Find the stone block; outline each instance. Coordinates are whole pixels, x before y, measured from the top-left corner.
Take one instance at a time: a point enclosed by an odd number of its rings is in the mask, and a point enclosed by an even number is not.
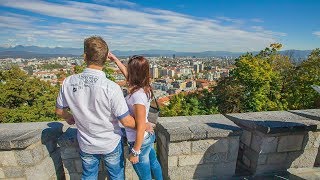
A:
[[[74,163],[76,171],[80,173],[82,172],[82,160],[81,159],[78,159],[74,160]]]
[[[64,147],[62,148],[61,149],[61,158],[63,159],[67,159],[80,158],[80,153],[79,155],[80,149],[76,147]]]
[[[157,135],[157,142],[159,140],[164,147],[167,147],[168,141],[166,138],[166,136],[162,133],[159,132]]]
[[[213,151],[213,146],[217,141],[218,140],[210,139],[208,140],[203,140],[193,141],[192,144],[192,153],[195,154],[203,154],[207,151],[209,150]]]
[[[288,153],[287,162],[288,165],[286,166],[293,168],[312,168],[314,165],[316,157],[318,152],[318,148],[310,148],[312,149],[307,149],[303,151],[294,152],[290,152]]]
[[[65,180],[77,180],[81,179],[81,173],[69,173],[71,174],[66,174],[65,176]]]
[[[305,136],[302,148],[306,149],[313,148],[317,148],[319,147],[320,139],[320,132],[313,132],[311,131],[307,133],[309,134]]]
[[[3,169],[1,167],[0,169],[0,178],[5,178],[5,174]]]
[[[44,158],[43,146],[40,142],[36,144],[35,145],[31,150],[30,149],[33,159],[34,163],[38,163],[39,162]]]
[[[264,164],[266,165],[261,165],[257,166],[255,173],[257,175],[261,174],[274,173],[284,171],[288,170],[287,169],[287,168],[286,164],[274,164],[270,165],[268,164]]]
[[[279,152],[280,152],[298,151],[302,149],[302,144],[304,137],[304,135],[290,135],[288,136],[281,136],[279,140],[279,144],[277,150]]]
[[[168,156],[168,166],[171,167],[176,167],[178,164],[178,157],[176,156]]]
[[[245,165],[248,167],[250,167],[250,159],[248,158],[244,155],[243,154],[242,161],[244,164]]]
[[[265,154],[259,154],[259,155],[258,159],[257,164],[260,165],[266,164],[267,160],[267,155]]]
[[[14,152],[12,151],[0,151],[0,166],[4,167],[9,166],[17,166],[18,164],[14,155]]]
[[[54,151],[57,147],[57,145],[56,141],[51,140],[51,141],[46,142],[42,147],[43,147],[44,155],[44,156],[48,155]]]
[[[189,179],[194,179],[209,178],[213,176],[213,165],[203,164],[199,164],[201,165],[195,165],[179,167],[173,167],[168,169],[168,179],[176,179],[180,180]]]
[[[232,177],[235,173],[236,165],[236,161],[232,162],[222,163],[217,163],[213,165],[213,175],[219,177],[227,178],[228,177]]]
[[[269,153],[276,152],[277,149],[278,139],[277,137],[259,136],[255,134],[252,134],[252,138],[251,145],[250,147],[254,150],[259,153]]]
[[[235,137],[230,137],[228,138],[229,142],[228,151],[228,161],[236,161],[238,156],[239,148],[239,136],[233,136]]]
[[[47,179],[53,175],[57,173],[55,172],[61,168],[61,164],[55,159],[53,158],[58,158],[58,157],[54,155],[53,157],[48,156],[45,158],[38,164],[34,166],[27,167],[26,170],[26,175],[27,179]],[[56,150],[55,153],[57,152]]]
[[[267,157],[267,164],[285,164],[286,162],[287,157],[287,153],[270,153],[272,154],[268,154]]]
[[[28,166],[33,165],[37,162],[34,162],[33,157],[31,150],[26,149],[24,150],[19,150],[15,151],[16,156],[18,164],[24,166]]]
[[[3,168],[4,174],[6,178],[16,178],[23,177],[25,174],[25,169],[22,167],[17,166],[15,167],[5,167]]]
[[[217,153],[211,152],[213,153],[205,153],[204,156],[204,162],[207,163],[214,163],[219,162],[219,163],[223,162],[227,162],[227,153]]]
[[[244,130],[243,131],[243,132],[240,138],[240,141],[248,146],[252,145],[251,144],[251,140],[252,134],[250,131]]]
[[[214,148],[214,152],[218,153],[219,152],[228,152],[228,148],[229,144],[228,138],[221,138],[223,139],[218,139],[216,143],[214,143],[214,147],[212,148]]]
[[[204,161],[204,156],[202,155],[182,155],[184,156],[180,156],[179,155],[178,166],[182,166],[193,165],[202,164]]]
[[[169,144],[168,153],[169,156],[176,155],[186,155],[191,154],[191,142],[187,141],[182,141],[184,142],[171,143]]]

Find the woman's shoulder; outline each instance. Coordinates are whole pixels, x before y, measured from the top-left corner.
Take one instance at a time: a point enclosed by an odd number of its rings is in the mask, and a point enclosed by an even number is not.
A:
[[[131,98],[136,99],[140,99],[147,102],[148,100],[148,98],[146,94],[142,88],[140,88],[140,89],[136,91],[132,94],[131,95],[130,99]]]

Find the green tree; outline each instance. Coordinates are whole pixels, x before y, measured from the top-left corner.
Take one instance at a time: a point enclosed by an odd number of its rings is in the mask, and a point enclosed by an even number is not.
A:
[[[287,90],[289,91],[287,97],[290,110],[291,109],[297,109],[316,108],[320,108],[320,95],[315,91],[311,87],[311,85],[320,85],[320,50],[319,48],[312,51],[307,60],[303,61],[300,65],[297,66],[291,74],[290,79],[290,84]]]
[[[22,122],[45,121],[54,121],[59,119],[55,115],[55,104],[56,96],[58,92],[58,87],[52,86],[48,83],[40,80],[40,79],[29,76],[23,71],[16,67],[12,67],[10,70],[0,71],[0,89],[2,90],[0,93],[0,122],[4,123],[11,122]]]
[[[106,75],[107,78],[113,81],[115,81],[115,79],[113,75],[114,71],[113,69],[109,68],[109,63],[108,60],[105,64],[105,65],[102,71],[104,71]],[[86,63],[81,64],[83,65],[76,65],[74,68],[74,73],[77,74],[83,72],[83,71],[86,67]]]

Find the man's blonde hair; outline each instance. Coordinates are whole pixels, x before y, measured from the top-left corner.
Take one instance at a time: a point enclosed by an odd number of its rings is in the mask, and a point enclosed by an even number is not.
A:
[[[100,66],[103,66],[105,63],[108,56],[109,50],[107,43],[100,37],[98,36],[92,36],[90,37],[85,39],[84,42],[84,52],[86,56],[86,60],[88,65],[92,64]]]

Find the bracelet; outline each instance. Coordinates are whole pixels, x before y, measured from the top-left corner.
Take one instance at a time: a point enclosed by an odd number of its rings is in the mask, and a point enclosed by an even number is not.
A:
[[[131,147],[131,151],[134,157],[136,157],[140,155],[141,154],[141,150],[137,151],[136,151],[132,148]]]

